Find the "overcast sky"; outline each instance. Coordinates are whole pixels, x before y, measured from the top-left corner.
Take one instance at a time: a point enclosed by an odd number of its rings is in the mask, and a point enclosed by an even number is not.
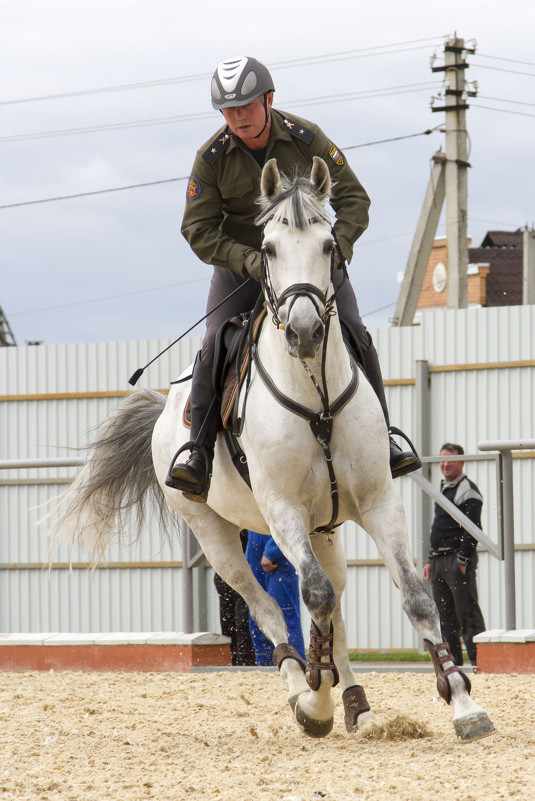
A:
[[[514,230],[535,220],[534,144],[535,140],[535,4],[525,0],[448,0],[411,0],[368,3],[272,0],[268,3],[162,0],[2,0],[0,7],[0,153],[0,302],[19,345],[42,339],[46,344],[176,337],[203,315],[211,269],[195,258],[180,233],[186,185],[196,149],[216,131],[222,120],[210,105],[210,75],[221,60],[234,55],[254,55],[270,67],[276,84],[275,107],[317,122],[342,151],[372,198],[370,227],[357,246],[350,273],[367,327],[389,326],[399,292],[398,273],[404,269],[430,173],[430,159],[445,141],[440,132],[359,148],[354,145],[419,134],[444,122],[444,115],[430,111],[430,97],[441,89],[442,73],[431,73],[430,58],[435,53],[442,64],[444,40],[454,34],[477,43],[477,54],[468,56],[467,79],[478,82],[479,92],[466,115],[471,144],[469,180],[469,234],[477,246],[488,229]],[[138,188],[28,205],[17,204],[177,178],[181,180]]]

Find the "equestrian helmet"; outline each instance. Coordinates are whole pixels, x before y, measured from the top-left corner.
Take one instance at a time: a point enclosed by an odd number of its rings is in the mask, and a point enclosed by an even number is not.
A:
[[[270,91],[274,91],[274,85],[273,80],[267,68],[259,61],[251,57],[238,57],[223,62],[218,66],[212,78],[211,89],[212,107],[217,110],[225,108],[246,105]]]

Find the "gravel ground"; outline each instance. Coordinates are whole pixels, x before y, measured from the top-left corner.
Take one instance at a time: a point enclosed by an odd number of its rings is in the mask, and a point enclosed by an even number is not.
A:
[[[412,801],[449,800],[535,799],[535,675],[473,675],[473,697],[486,708],[498,731],[496,735],[469,744],[458,744],[451,721],[452,711],[437,695],[432,674],[359,673],[357,680],[364,685],[373,710],[384,725],[405,720],[406,727],[387,726],[387,739],[371,740],[345,732],[340,690],[334,689],[336,707],[334,731],[324,740],[312,740],[301,734],[286,703],[286,693],[278,674],[253,672],[191,674],[151,673],[0,673],[0,799],[100,800],[221,801],[343,801],[347,799]]]

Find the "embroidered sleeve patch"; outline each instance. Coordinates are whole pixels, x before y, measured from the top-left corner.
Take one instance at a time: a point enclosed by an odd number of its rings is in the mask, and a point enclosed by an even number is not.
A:
[[[191,175],[188,181],[187,190],[187,195],[190,199],[194,199],[198,198],[201,192],[201,186],[199,180],[195,176]]]
[[[340,151],[333,145],[329,151],[329,155],[336,164],[340,166],[344,166],[344,158]]]

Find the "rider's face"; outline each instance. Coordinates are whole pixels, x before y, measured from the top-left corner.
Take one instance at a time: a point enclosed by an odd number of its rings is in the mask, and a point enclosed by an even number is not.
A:
[[[268,120],[268,124],[262,133],[265,122],[264,95],[246,105],[231,107],[222,109],[223,115],[231,131],[243,141],[245,145],[251,149],[260,149],[267,144],[271,120]],[[273,92],[268,92],[266,96],[268,116],[272,105]],[[255,138],[262,132],[261,136],[257,139]]]

